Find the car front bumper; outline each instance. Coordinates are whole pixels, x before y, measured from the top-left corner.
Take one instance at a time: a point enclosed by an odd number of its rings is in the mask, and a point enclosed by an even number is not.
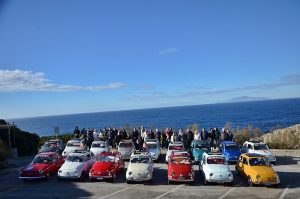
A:
[[[28,176],[20,176],[17,178],[22,179],[42,179],[46,177],[47,176],[34,176],[32,177]]]
[[[195,178],[194,177],[190,178],[192,177],[187,177],[179,178],[181,177],[177,178],[174,178],[169,176],[168,179],[169,181],[180,182],[194,182],[195,180]]]

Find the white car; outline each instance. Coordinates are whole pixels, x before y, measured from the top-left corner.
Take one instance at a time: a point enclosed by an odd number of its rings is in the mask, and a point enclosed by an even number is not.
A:
[[[82,182],[87,177],[91,168],[95,161],[95,158],[93,154],[89,151],[79,150],[75,150],[74,152],[69,154],[65,160],[65,162],[58,171],[58,176],[57,174],[58,179],[63,179],[61,178],[68,179],[80,179]]]
[[[241,152],[244,153],[253,153],[263,155],[267,157],[268,161],[274,164],[276,162],[276,158],[266,144],[262,142],[256,142],[246,141],[243,145],[242,149],[241,147]]]
[[[123,140],[125,141],[121,141],[118,146],[117,150],[121,153],[123,161],[124,160],[129,160],[133,151],[134,151],[134,145],[132,141],[130,140]]]
[[[204,152],[202,156],[202,160],[200,161],[199,170],[202,174],[204,183],[206,185],[211,182],[218,183],[233,185],[233,175],[227,162],[225,157],[220,153],[208,153]]]
[[[159,142],[153,141],[149,141],[147,140],[146,142],[148,150],[153,161],[155,161],[159,159],[161,153],[161,149],[159,144],[157,143]]]
[[[183,143],[179,142],[174,142],[176,143],[171,143],[169,144],[165,159],[165,163],[168,164],[169,158],[169,157],[173,151],[174,152],[184,151],[184,148]]]
[[[62,153],[63,158],[64,157],[68,156],[68,155],[76,150],[86,150],[87,148],[87,147],[83,142],[83,140],[79,139],[73,139],[68,141],[64,150]]]
[[[132,154],[130,160],[127,170],[126,175],[126,181],[127,183],[136,182],[147,182],[152,183],[152,179],[154,167],[154,164],[151,158],[149,153],[145,152],[136,153],[136,152]]]
[[[96,156],[101,153],[104,152],[109,152],[109,147],[107,143],[108,142],[102,141],[93,141],[92,145],[91,146],[90,151]]]

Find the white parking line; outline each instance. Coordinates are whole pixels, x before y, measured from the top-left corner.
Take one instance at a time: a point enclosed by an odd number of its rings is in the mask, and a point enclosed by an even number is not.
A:
[[[284,199],[284,198],[288,191],[290,184],[288,184],[281,194],[279,198],[280,199]]]
[[[242,185],[242,183],[240,183],[236,185],[236,187],[233,187],[221,196],[217,199],[223,199],[224,198],[237,187],[238,187]]]
[[[107,198],[116,194],[127,190],[132,188],[136,186],[136,185],[128,187],[127,187],[118,191],[112,193],[101,197],[97,199],[103,199]]]
[[[166,195],[170,193],[183,186],[185,185],[183,184],[181,185],[180,185],[164,193],[160,195],[153,199],[157,199],[161,198]]]

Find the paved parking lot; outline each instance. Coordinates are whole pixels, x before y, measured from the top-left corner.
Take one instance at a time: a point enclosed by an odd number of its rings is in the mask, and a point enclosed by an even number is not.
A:
[[[247,181],[235,175],[235,181],[233,186],[214,185],[204,186],[198,170],[198,165],[193,166],[196,172],[196,182],[194,185],[182,184],[177,184],[167,185],[167,165],[163,163],[155,163],[155,170],[153,184],[126,184],[125,179],[125,173],[119,175],[116,183],[106,182],[94,182],[58,181],[54,176],[48,181],[23,182],[17,178],[17,170],[12,171],[0,174],[0,198],[49,198],[53,199],[66,198],[93,198],[102,199],[106,198],[143,199],[153,198],[158,199],[170,198],[174,199],[178,198],[182,199],[203,198],[265,198],[300,198],[300,157],[284,156],[280,156],[277,163],[274,167],[281,179],[281,183],[277,188],[255,187],[248,187]],[[232,171],[234,171],[234,165],[230,165]]]

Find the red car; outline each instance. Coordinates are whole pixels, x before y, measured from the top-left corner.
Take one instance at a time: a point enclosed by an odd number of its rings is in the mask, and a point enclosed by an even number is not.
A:
[[[25,181],[29,180],[30,179],[48,179],[51,175],[56,174],[59,169],[64,162],[64,160],[60,155],[55,152],[47,152],[43,153],[40,153],[36,155],[32,162],[28,165],[20,169],[19,174],[19,178],[24,180]]]
[[[89,173],[89,177],[91,181],[95,180],[110,179],[114,182],[116,181],[116,177],[118,172],[124,170],[125,165],[123,160],[122,159],[121,153],[116,151],[117,152],[103,152],[99,154],[96,158],[96,161],[92,167]]]
[[[188,153],[186,152],[175,152],[171,154],[170,157],[168,165],[168,184],[172,183],[173,182],[187,182],[194,183],[195,179],[195,173],[193,169],[192,161]]]

